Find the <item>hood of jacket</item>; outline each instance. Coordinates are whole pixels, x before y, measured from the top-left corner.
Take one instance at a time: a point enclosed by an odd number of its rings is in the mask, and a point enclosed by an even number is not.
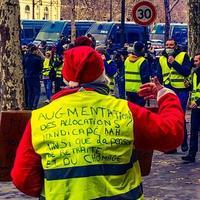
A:
[[[143,56],[130,55],[128,58],[129,61],[131,62],[135,62]]]

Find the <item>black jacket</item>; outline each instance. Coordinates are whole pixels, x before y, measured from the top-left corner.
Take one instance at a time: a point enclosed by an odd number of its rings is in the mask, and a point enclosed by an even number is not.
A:
[[[31,78],[38,77],[38,79],[41,75],[43,67],[43,61],[41,57],[37,55],[33,54],[26,54],[24,57],[23,61],[24,73],[25,78],[29,78],[33,77]]]

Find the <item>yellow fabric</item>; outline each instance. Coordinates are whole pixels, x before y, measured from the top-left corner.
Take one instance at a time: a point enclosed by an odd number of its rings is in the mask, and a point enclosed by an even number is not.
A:
[[[163,83],[164,85],[168,85],[170,82],[170,69],[167,63],[167,58],[165,56],[161,56],[159,59],[159,62],[162,69]]]
[[[140,57],[134,62],[130,61],[130,57],[128,57],[125,61],[125,91],[130,92],[138,92],[139,89],[142,84],[141,79],[140,72],[140,68],[142,64],[145,60],[145,58],[144,57]]]
[[[56,68],[56,77],[58,78],[62,77],[62,70],[63,64],[60,65],[60,66]]]
[[[65,96],[58,99],[46,106],[37,110],[33,111],[31,119],[32,135],[32,141],[35,152],[41,155],[43,168],[47,171],[58,169],[76,169],[77,167],[105,165],[110,164],[117,166],[121,164],[125,164],[130,163],[131,154],[135,151],[134,143],[133,124],[133,119],[126,100],[119,100],[111,96],[107,96],[91,91],[81,91],[76,93]],[[137,187],[141,184],[141,175],[138,161],[136,160],[124,174],[118,175],[101,175],[85,177],[68,178],[55,180],[44,180],[45,194],[47,200],[53,200],[57,199],[62,200],[66,199],[75,200],[88,200],[103,197],[110,197],[116,195],[123,194]],[[144,198],[141,195],[139,199]]]
[[[50,68],[50,64],[49,66],[50,60],[49,58],[45,58],[43,64],[43,71],[42,72],[43,76],[49,76]]]
[[[184,80],[188,78],[181,75],[172,67],[170,69],[167,62],[167,58],[163,56],[161,56],[159,60],[162,70],[163,80],[165,85],[170,83],[172,87],[177,88],[185,88],[184,81]],[[175,61],[181,65],[182,65],[186,52],[181,52],[175,57]]]
[[[110,89],[111,93],[113,93],[115,88],[115,81],[113,77],[109,77],[110,81],[108,85]],[[113,60],[108,60],[107,62],[109,65],[112,61]]]
[[[193,87],[191,95],[191,101],[195,101],[194,102],[198,100],[199,98],[200,100],[200,83],[197,84],[197,75],[195,72],[193,75]],[[200,108],[200,106],[197,107]]]
[[[135,55],[132,55],[132,54],[128,56],[128,59],[130,62],[134,62],[141,58],[142,57],[139,57]]]

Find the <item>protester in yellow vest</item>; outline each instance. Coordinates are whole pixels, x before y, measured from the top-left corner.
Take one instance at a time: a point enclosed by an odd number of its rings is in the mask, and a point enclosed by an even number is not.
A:
[[[50,51],[46,51],[45,54],[45,58],[43,64],[43,68],[42,73],[43,77],[43,81],[45,89],[47,100],[45,100],[45,103],[49,103],[50,100],[52,95],[52,81],[49,77],[49,73],[51,68],[50,63],[51,52]]]
[[[125,100],[119,99],[109,95],[109,90],[105,73],[103,61],[99,53],[92,48],[87,46],[81,46],[65,51],[64,60],[64,66],[62,72],[64,78],[68,83],[68,87],[53,96],[53,101],[48,105],[33,112],[18,148],[14,165],[11,175],[13,182],[19,190],[31,196],[40,197],[40,199],[53,200],[88,200],[97,199],[144,200],[140,168],[137,158],[135,149],[151,150],[156,149],[162,151],[167,151],[178,146],[182,143],[183,135],[184,117],[178,97],[169,89],[165,88],[154,78],[154,82],[143,85],[138,93],[146,99],[153,98],[157,98],[159,107],[159,114],[155,114],[148,110]]]
[[[125,61],[124,65],[125,67],[125,87],[126,95],[128,100],[139,105],[144,106],[146,102],[145,101],[142,97],[140,97],[137,93],[141,85],[147,82],[149,82],[150,76],[150,69],[148,63],[148,62],[144,57],[144,53],[145,47],[143,43],[139,41],[138,41],[134,43],[133,50],[133,54],[130,54]]]
[[[56,73],[55,79],[54,83],[55,81],[55,93],[59,92],[60,91],[62,86],[64,85],[62,75],[61,71],[62,73],[63,61],[63,56],[58,54],[57,53],[57,49],[55,47],[52,49],[52,53],[50,63],[51,67],[53,67],[54,68]]]
[[[185,86],[184,82],[188,79],[191,72],[192,65],[191,60],[187,53],[179,49],[175,40],[173,39],[168,39],[166,42],[165,49],[162,56],[159,59],[159,61],[157,67],[157,76],[161,78],[158,79],[167,87],[171,89],[176,93],[180,100],[183,109],[185,113],[189,96],[189,89]],[[184,141],[182,145],[181,146],[182,151],[184,152],[188,150],[187,135],[186,122],[185,124],[185,132]],[[168,153],[175,153],[178,151],[176,150],[172,151]]]
[[[192,92],[190,102],[190,108],[192,109],[191,113],[191,117],[190,142],[188,155],[182,157],[186,164],[187,163],[195,162],[196,153],[198,152],[198,134],[200,126],[200,53],[199,53],[195,55],[194,60],[194,66],[196,67],[192,75]]]

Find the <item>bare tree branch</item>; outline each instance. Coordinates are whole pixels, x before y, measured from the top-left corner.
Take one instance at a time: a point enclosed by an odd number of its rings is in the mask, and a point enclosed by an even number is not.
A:
[[[170,8],[169,13],[171,13],[171,12],[174,8],[179,2],[179,0],[176,0],[176,2],[175,0],[173,4]]]

